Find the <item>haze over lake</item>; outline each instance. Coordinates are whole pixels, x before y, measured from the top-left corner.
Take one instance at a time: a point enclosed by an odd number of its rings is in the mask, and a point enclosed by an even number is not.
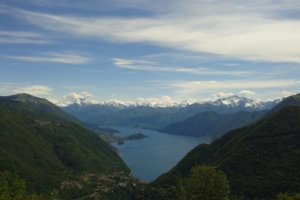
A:
[[[135,140],[127,141],[122,145],[112,144],[120,150],[120,155],[129,167],[130,167],[132,175],[144,181],[152,181],[160,175],[166,172],[171,168],[181,159],[192,149],[197,145],[201,143],[205,143],[210,140],[207,138],[202,138],[182,136],[168,134],[159,132],[152,130],[147,130],[139,128],[123,127],[115,128],[120,131],[119,135],[124,136],[136,133],[142,133],[150,137],[139,140]]]

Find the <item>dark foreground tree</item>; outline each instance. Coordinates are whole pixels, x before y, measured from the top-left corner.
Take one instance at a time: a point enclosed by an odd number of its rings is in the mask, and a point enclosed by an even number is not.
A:
[[[280,194],[277,195],[277,200],[300,200],[300,193],[298,194],[292,195],[280,193]]]
[[[3,172],[0,172],[0,200],[42,200],[43,198],[37,195],[33,194],[29,195],[27,194],[25,181],[14,175],[9,172],[5,172],[7,171]]]
[[[226,175],[222,172],[213,167],[209,166],[197,166],[192,168],[189,177],[184,179],[178,178],[178,186],[176,189],[177,199],[184,200],[225,200],[229,199],[229,184]]]

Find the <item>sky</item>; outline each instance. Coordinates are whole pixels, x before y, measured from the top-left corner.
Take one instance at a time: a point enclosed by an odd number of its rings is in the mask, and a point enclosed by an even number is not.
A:
[[[233,95],[247,96],[256,99],[267,100],[294,94],[300,92],[300,0],[191,0],[187,1],[177,0],[93,0],[84,1],[62,0],[0,0],[0,96],[23,92],[57,101],[79,96],[102,100],[116,99],[120,100],[153,99],[160,101],[171,100],[186,100],[199,101]]]

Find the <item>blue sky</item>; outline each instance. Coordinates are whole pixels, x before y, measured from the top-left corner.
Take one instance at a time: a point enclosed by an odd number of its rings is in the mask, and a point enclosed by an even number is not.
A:
[[[59,101],[69,94],[85,95],[90,93],[94,99],[106,100],[110,99],[129,100],[140,98],[160,98],[166,95],[175,100],[183,100],[192,99],[198,101],[235,94],[265,100],[284,96],[300,92],[300,2],[296,0],[230,0],[192,0],[188,1],[174,0],[170,1],[146,0],[91,0],[87,1],[55,0],[50,1],[44,0],[1,0],[0,5],[0,96],[23,92]]]

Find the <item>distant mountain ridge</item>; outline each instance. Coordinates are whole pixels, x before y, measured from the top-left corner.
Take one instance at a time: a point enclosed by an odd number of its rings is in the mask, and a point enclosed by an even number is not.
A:
[[[170,107],[186,107],[195,104],[201,105],[202,104],[221,105],[235,107],[239,106],[241,107],[245,107],[263,110],[268,110],[283,99],[277,99],[266,101],[258,101],[254,99],[242,96],[232,95],[232,96],[221,98],[214,100],[205,101],[201,102],[196,102],[189,100],[183,101],[179,101],[171,100],[168,96],[158,100],[154,98],[146,99],[139,99],[132,101],[124,101],[115,99],[103,101],[99,101],[89,100],[84,98],[80,98],[73,100],[73,103],[67,105],[65,102],[61,102],[62,107],[66,107],[71,105],[76,104],[80,106],[97,105],[102,106],[107,106],[123,108],[134,107],[144,107],[142,106],[163,108]]]
[[[178,123],[171,124],[160,130],[162,132],[179,135],[191,136],[202,137],[218,137],[220,136],[229,130],[247,125],[257,120],[263,116],[267,111],[262,111],[250,112],[242,111],[234,113],[226,114],[220,114],[216,112],[210,111],[206,111],[189,118],[181,122],[176,122]]]
[[[248,108],[256,110],[268,110],[270,109],[277,104],[283,100],[281,99],[277,99],[269,101],[258,101],[250,98],[237,96],[238,95],[235,95],[228,97],[215,100],[215,101],[208,102],[214,105],[226,105],[232,107]]]
[[[243,111],[247,111],[251,112],[256,111],[268,110],[277,104],[280,100],[269,101],[265,102],[259,102],[249,98],[234,96],[201,103],[185,104],[178,104],[175,106],[155,106],[147,104],[114,104],[106,103],[102,104],[84,103],[79,104],[77,103],[64,107],[65,110],[82,121],[86,123],[99,124],[97,125],[105,127],[114,126],[139,126],[154,129],[160,129],[170,124],[185,120],[197,114],[207,111],[213,111],[218,113],[225,114]]]

